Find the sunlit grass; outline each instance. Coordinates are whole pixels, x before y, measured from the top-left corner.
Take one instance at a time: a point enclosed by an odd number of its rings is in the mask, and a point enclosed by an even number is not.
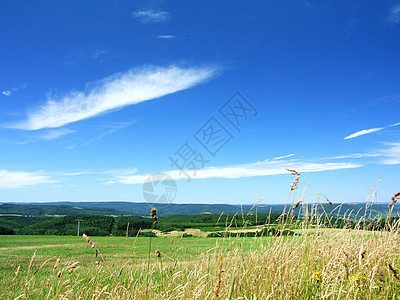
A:
[[[152,250],[159,249],[161,256],[151,253],[150,270],[147,270],[148,237],[129,238],[128,247],[123,237],[92,237],[94,241],[104,255],[105,260],[116,278],[126,299],[166,299],[173,298],[196,299],[255,299],[287,299],[327,298],[391,299],[400,293],[399,280],[389,266],[396,270],[400,268],[398,231],[369,234],[363,230],[351,235],[348,230],[324,230],[301,236],[242,238],[173,238],[153,238]],[[72,237],[13,236],[1,238],[1,286],[10,288],[0,290],[1,299],[26,298],[38,299],[65,298],[73,299],[98,297],[103,289],[101,297],[114,299],[122,297],[100,258],[95,256],[95,252],[82,238]],[[36,241],[36,254],[28,275],[29,264]],[[57,268],[53,271],[57,257],[61,258]],[[80,263],[73,269],[67,267],[76,262]],[[47,259],[51,259],[38,271],[41,266]],[[14,276],[19,265],[21,271]]]
[[[223,299],[398,299],[400,292],[400,268],[399,219],[384,223],[384,227],[372,232],[372,227],[360,222],[351,228],[335,229],[326,211],[321,214],[317,214],[317,206],[321,204],[318,194],[314,193],[319,203],[309,213],[307,205],[303,216],[294,219],[294,206],[287,206],[288,210],[281,215],[279,223],[266,224],[267,231],[258,231],[261,235],[253,237],[241,237],[229,227],[218,229],[220,237],[182,237],[183,232],[157,237],[128,237],[128,231],[126,237],[74,237],[46,236],[0,236],[0,299]],[[292,183],[291,190],[297,188],[298,178]],[[283,229],[295,235],[281,235]],[[245,216],[242,212],[243,225],[250,213]],[[152,209],[155,224],[159,221]],[[240,231],[248,231],[249,227],[243,226]],[[96,246],[101,253],[96,257]],[[293,174],[299,176],[297,171],[289,170]],[[203,233],[199,229],[191,233]],[[258,226],[249,230],[258,230]]]

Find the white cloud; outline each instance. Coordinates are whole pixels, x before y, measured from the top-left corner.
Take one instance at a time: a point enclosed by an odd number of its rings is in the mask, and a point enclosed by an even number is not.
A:
[[[40,136],[40,139],[49,140],[51,140],[59,138],[61,136],[66,135],[72,133],[76,132],[75,131],[67,129],[52,129],[54,130],[49,130],[44,133],[44,134]]]
[[[101,57],[109,53],[110,52],[106,50],[102,50],[96,49],[93,54],[94,55],[92,55],[94,59],[100,58]]]
[[[400,164],[400,143],[387,143],[388,148],[380,150],[380,154],[385,158],[382,159],[382,163],[385,164],[389,165]]]
[[[280,160],[281,159],[290,157],[296,155],[294,154],[288,154],[290,155],[281,156],[273,158],[273,160]]]
[[[6,124],[5,127],[28,130],[35,130],[45,128],[56,128],[74,122],[93,117],[106,112],[126,106],[157,98],[186,89],[193,87],[216,75],[218,70],[216,67],[182,67],[173,65],[168,67],[149,67],[131,70],[124,73],[119,73],[106,78],[94,84],[86,85],[89,87],[84,91],[72,92],[68,95],[60,99],[49,98],[46,104],[29,113],[27,119],[13,124]]]
[[[345,155],[339,156],[329,157],[326,159],[339,159],[356,158],[361,158],[372,157],[376,157],[381,156],[381,154],[375,153],[356,153],[354,154]]]
[[[19,86],[18,87],[14,87],[8,90],[2,91],[1,93],[5,96],[11,96],[11,94],[27,87],[27,84],[25,83],[21,83],[17,85]]]
[[[151,9],[147,10],[140,10],[133,12],[132,11],[132,16],[136,18],[142,22],[143,23],[162,23],[166,22],[170,20],[170,13],[165,11],[155,11]]]
[[[384,127],[380,128],[375,128],[362,130],[349,135],[344,138],[345,139],[350,139],[364,135],[372,133],[385,129]]]
[[[175,36],[171,35],[158,35],[157,38],[162,39],[172,39],[177,38]]]
[[[211,167],[197,170],[195,176],[193,175],[193,171],[188,171],[188,174],[194,179],[219,178],[238,178],[273,175],[288,174],[286,168],[295,169],[301,172],[319,172],[323,171],[356,168],[360,167],[363,165],[350,163],[319,163],[290,160],[285,161],[268,161],[223,167]],[[144,175],[137,175],[117,176],[111,180],[124,184],[143,184],[150,174]],[[175,180],[187,179],[186,175],[178,169],[165,172]]]
[[[391,8],[390,13],[387,19],[389,23],[394,24],[398,24],[400,21],[400,4],[397,4]]]
[[[110,185],[114,184],[117,182],[110,180],[112,181],[103,182],[102,184],[107,186]]]
[[[135,168],[130,168],[126,169],[119,169],[111,170],[97,171],[89,170],[73,172],[69,172],[60,174],[58,175],[69,176],[73,176],[92,175],[109,174],[113,174],[119,176],[129,175],[133,174],[137,172],[137,169]]]
[[[399,123],[397,123],[389,125],[391,127],[399,126],[400,125],[400,121]]]
[[[101,126],[109,129],[107,130],[96,137],[90,139],[81,146],[86,146],[90,144],[91,143],[98,141],[111,134],[115,132],[128,127],[137,121],[135,121],[134,119],[134,121],[124,122],[108,125]]]
[[[0,188],[20,188],[28,186],[46,183],[53,183],[58,182],[45,175],[44,175],[39,172],[25,172],[21,171],[15,172],[4,170],[0,170]]]

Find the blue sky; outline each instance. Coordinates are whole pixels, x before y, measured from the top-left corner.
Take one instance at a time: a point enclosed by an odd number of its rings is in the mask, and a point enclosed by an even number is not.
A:
[[[293,178],[284,168],[293,168],[304,173],[315,189],[336,202],[365,201],[373,184],[377,182],[377,201],[386,202],[399,189],[400,139],[400,1],[251,1],[110,1],[29,2],[1,1],[0,9],[0,202],[99,201],[145,201],[142,191],[143,183],[152,174],[165,173],[175,180],[177,188],[175,203],[253,203],[264,196],[264,203],[281,203],[285,201]],[[311,202],[313,196],[305,180],[301,180],[295,196],[300,197],[304,189]]]

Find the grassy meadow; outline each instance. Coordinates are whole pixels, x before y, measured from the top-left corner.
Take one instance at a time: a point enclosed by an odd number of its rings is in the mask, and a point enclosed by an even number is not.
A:
[[[398,233],[393,227],[391,231],[368,231],[348,229],[326,229],[317,227],[297,230],[296,236],[236,237],[205,238],[199,237],[89,237],[102,254],[104,259],[81,237],[65,236],[0,236],[0,299],[235,299],[398,299],[400,292],[400,266]]]
[[[118,235],[99,236],[37,235],[0,235],[0,299],[252,299],[400,299],[400,245],[399,240],[400,218],[392,216],[393,206],[400,197],[397,192],[389,206],[389,218],[368,220],[368,202],[363,214],[358,219],[346,213],[347,217],[332,217],[321,204],[319,195],[315,194],[318,203],[310,207],[303,199],[286,206],[281,215],[259,215],[251,212],[257,203],[245,214],[223,215],[173,216],[158,219],[157,210],[153,208],[146,222],[136,224],[152,224],[150,229],[139,230],[134,237],[129,229],[131,219],[108,219]],[[40,230],[43,225],[65,227],[65,218],[31,225]],[[291,191],[297,188],[298,176],[291,185]],[[101,223],[101,217],[92,217]],[[120,235],[126,227],[125,237]],[[300,174],[290,169],[293,174]]]

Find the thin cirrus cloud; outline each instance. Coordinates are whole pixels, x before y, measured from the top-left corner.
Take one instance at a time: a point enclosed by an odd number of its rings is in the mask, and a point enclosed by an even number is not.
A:
[[[187,171],[190,176],[194,179],[221,178],[226,178],[226,179],[274,175],[287,174],[288,172],[286,168],[296,169],[302,172],[319,172],[324,171],[346,169],[362,167],[360,164],[348,163],[319,163],[294,160],[280,160],[278,161],[268,161],[222,167],[211,167],[198,170],[193,175],[193,171]],[[144,175],[137,175],[117,176],[109,181],[109,183],[116,182],[124,184],[143,184],[150,174]],[[165,172],[175,180],[188,179],[184,172],[180,170],[173,170]]]
[[[140,21],[140,22],[145,23],[164,23],[170,20],[170,13],[165,11],[157,11],[150,9],[148,10],[140,10],[133,12],[132,11],[132,16]]]
[[[120,176],[133,174],[137,172],[137,169],[135,168],[130,168],[126,169],[121,169],[96,171],[92,170],[88,170],[72,172],[62,173],[59,175],[68,176],[72,176],[91,175],[112,174],[117,174]]]
[[[0,188],[20,188],[35,185],[49,183],[53,183],[57,182],[48,176],[44,175],[40,172],[32,172],[14,171],[0,170]]]
[[[278,160],[290,157],[294,156],[296,154],[288,154],[290,155],[281,156],[273,158],[273,160]]]
[[[7,91],[2,91],[2,94],[5,96],[11,96],[11,91],[9,90],[5,90]]]
[[[27,130],[36,130],[46,128],[58,128],[70,123],[86,119],[127,106],[154,99],[183,90],[193,87],[217,75],[219,68],[214,66],[200,67],[182,67],[174,65],[166,67],[147,67],[139,69],[133,69],[123,73],[115,74],[100,81],[94,84],[88,85],[87,91],[75,91],[60,99],[49,98],[46,103],[29,113],[26,119],[18,122],[4,125],[4,127]]]
[[[331,157],[325,158],[328,159],[347,159],[352,158],[350,159],[368,158],[381,156],[381,154],[375,153],[356,153],[354,154],[344,155]]]
[[[387,21],[392,24],[398,24],[400,21],[400,4],[398,4],[394,6],[390,9],[389,17],[388,15]]]
[[[400,121],[399,123],[392,124],[388,126],[384,127],[374,128],[370,129],[366,129],[359,131],[356,132],[349,135],[344,138],[346,141],[346,139],[350,139],[358,137],[364,135],[369,134],[380,131],[386,129],[390,127],[395,127],[400,125]]]
[[[64,128],[65,129],[54,129],[46,131],[45,133],[40,136],[40,139],[47,140],[51,140],[56,139],[62,136],[69,134],[76,132],[75,131]]]
[[[400,143],[386,143],[387,148],[380,150],[379,152],[383,157],[381,161],[381,163],[388,165],[391,165],[400,164]]]
[[[357,137],[368,134],[383,130],[386,127],[380,127],[382,128],[377,128],[367,129],[359,131],[356,132],[349,135],[344,138],[345,140],[348,139],[356,138]]]
[[[172,39],[176,38],[176,36],[170,35],[158,35],[157,38],[162,39]]]

